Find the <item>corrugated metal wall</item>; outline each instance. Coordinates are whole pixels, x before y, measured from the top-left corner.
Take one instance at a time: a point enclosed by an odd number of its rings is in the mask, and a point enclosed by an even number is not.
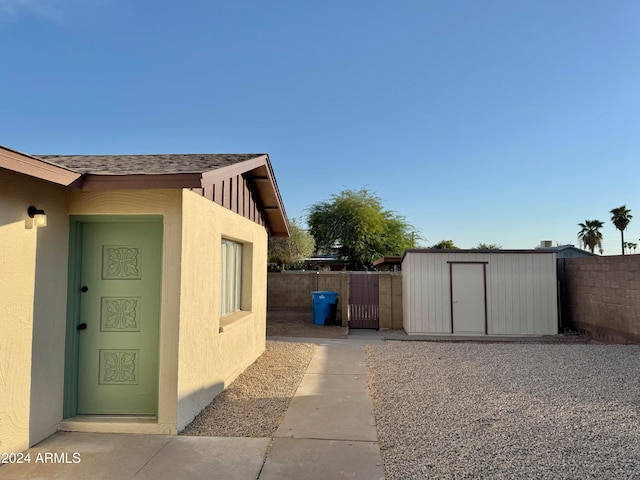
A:
[[[511,335],[558,334],[557,306],[556,253],[498,252],[492,253],[465,251],[458,253],[414,252],[408,251],[402,262],[404,326],[406,333],[430,333],[451,334],[451,323],[450,262],[486,262],[487,333],[491,335]]]

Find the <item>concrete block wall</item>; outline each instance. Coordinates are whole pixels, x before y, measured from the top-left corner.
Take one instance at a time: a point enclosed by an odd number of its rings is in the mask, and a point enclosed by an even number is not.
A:
[[[267,283],[267,300],[268,310],[312,310],[312,291],[337,291],[339,295],[337,318],[342,320],[342,326],[348,326],[349,272],[314,272],[287,271],[269,273]],[[380,330],[403,329],[402,306],[402,277],[400,272],[379,272]]]
[[[402,291],[402,276],[400,272],[394,273],[390,272],[379,275],[379,302],[380,330],[403,330]]]
[[[325,272],[287,271],[268,273],[267,284],[267,310],[305,310],[310,311],[312,307],[312,291],[334,291],[339,293],[337,318],[342,321],[343,326],[347,326],[348,320],[347,310],[349,289],[348,278],[348,272]]]
[[[558,269],[563,271],[565,284],[561,286],[563,293],[562,299],[564,312],[575,329],[594,338],[609,342],[622,343],[640,343],[640,255],[627,255],[623,256],[589,257],[562,259]]]
[[[299,272],[280,272],[268,273],[267,284],[267,310],[292,309],[304,309],[311,310],[312,306],[311,292],[317,290],[318,275],[314,272]]]

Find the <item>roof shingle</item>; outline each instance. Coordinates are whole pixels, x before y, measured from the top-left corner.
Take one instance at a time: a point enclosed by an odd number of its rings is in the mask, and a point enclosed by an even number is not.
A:
[[[140,154],[136,155],[33,155],[33,157],[46,161],[83,174],[112,175],[133,175],[146,174],[150,175],[188,173],[201,173],[214,170],[259,157],[266,154]]]

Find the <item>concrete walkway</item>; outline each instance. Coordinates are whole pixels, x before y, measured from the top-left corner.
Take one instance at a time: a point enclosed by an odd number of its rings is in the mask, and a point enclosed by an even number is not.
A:
[[[382,341],[375,331],[354,331],[347,340],[278,337],[277,340],[315,343],[318,347],[280,426],[272,438],[234,438],[59,432],[29,450],[31,463],[0,465],[0,479],[108,479],[112,480],[173,479],[189,480],[194,479],[268,480],[281,479],[384,479],[384,471],[376,434],[372,403],[368,389],[364,345]]]
[[[364,344],[381,342],[376,332],[352,331],[348,340],[303,339],[307,342],[314,342],[318,346],[300,385],[286,412],[284,420],[276,432],[259,480],[294,479],[319,480],[344,478],[373,480],[384,479],[384,470],[377,439],[372,401],[369,395],[364,349]]]

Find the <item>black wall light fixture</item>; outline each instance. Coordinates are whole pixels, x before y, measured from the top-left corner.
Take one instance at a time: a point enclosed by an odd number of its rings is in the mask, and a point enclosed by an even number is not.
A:
[[[45,211],[41,209],[38,209],[34,206],[30,206],[27,212],[29,217],[33,219],[33,227],[43,227],[47,226],[47,217]]]

